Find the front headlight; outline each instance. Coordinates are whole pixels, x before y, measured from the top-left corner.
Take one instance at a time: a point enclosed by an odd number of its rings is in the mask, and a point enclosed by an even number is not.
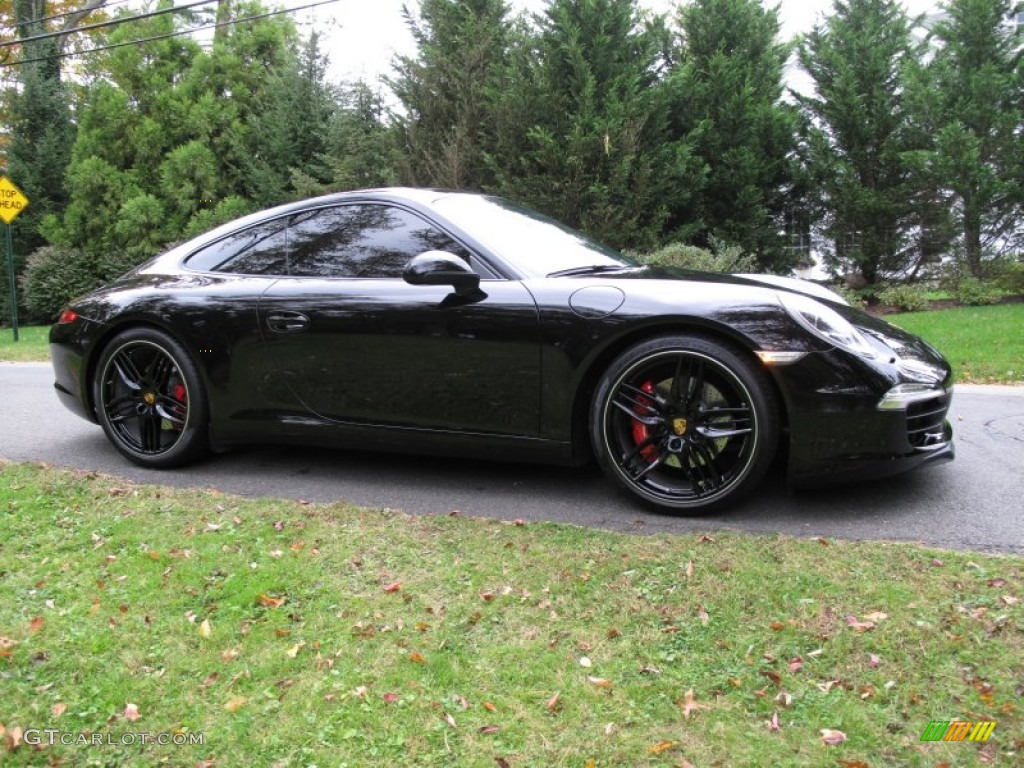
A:
[[[779,292],[777,295],[782,305],[793,319],[813,334],[825,341],[867,359],[875,359],[877,354],[865,337],[848,321],[829,307],[805,295]]]

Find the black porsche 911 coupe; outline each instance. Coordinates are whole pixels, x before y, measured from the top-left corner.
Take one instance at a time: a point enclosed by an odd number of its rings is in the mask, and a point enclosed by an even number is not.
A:
[[[432,190],[386,189],[336,194],[278,207],[231,222],[172,249],[68,306],[50,335],[57,394],[70,409],[99,424],[122,455],[147,468],[173,468],[232,445],[270,442],[575,464],[595,458],[610,479],[638,498],[663,510],[692,513],[721,508],[755,487],[772,467],[785,466],[792,484],[811,485],[884,476],[954,457],[947,415],[952,392],[950,366],[928,343],[858,310],[813,283],[769,276],[729,276],[645,267],[546,217],[496,197]]]

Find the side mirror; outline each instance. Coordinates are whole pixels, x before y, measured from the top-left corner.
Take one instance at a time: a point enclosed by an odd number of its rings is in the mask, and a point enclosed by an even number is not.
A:
[[[451,285],[458,296],[469,296],[479,293],[480,276],[474,272],[464,260],[444,251],[427,251],[416,256],[409,261],[403,272],[403,280],[412,285]]]

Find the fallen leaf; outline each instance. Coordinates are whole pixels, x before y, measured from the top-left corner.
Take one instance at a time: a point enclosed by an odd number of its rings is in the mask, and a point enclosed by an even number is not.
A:
[[[591,684],[598,687],[607,688],[611,688],[613,684],[610,680],[603,678],[591,676],[588,676],[587,679]]]
[[[34,633],[40,631],[43,627],[45,623],[43,617],[37,616],[30,621],[29,627],[29,631]]]
[[[482,734],[488,734],[495,733],[501,730],[501,726],[497,725],[489,725],[478,728],[478,732]]]
[[[697,704],[695,700],[695,696],[692,688],[684,693],[683,712],[684,718],[688,719],[692,713],[700,709],[705,709],[705,705]]]
[[[553,713],[557,711],[561,708],[560,700],[561,696],[560,692],[557,692],[547,701],[545,706],[548,711]]]
[[[769,722],[769,729],[772,731],[780,731],[781,727],[779,719],[778,712],[774,712]]]
[[[141,717],[137,705],[133,703],[127,703],[123,715],[125,718],[131,722],[137,721]]]
[[[796,657],[790,661],[788,665],[788,669],[789,673],[794,673],[800,671],[803,667],[804,664],[802,659],[800,657]]]
[[[393,593],[398,591],[401,589],[402,583],[398,580],[383,587],[383,591],[387,593]]]
[[[212,625],[208,619],[204,619],[200,625],[198,632],[201,637],[205,638],[209,638],[212,633]]]
[[[494,600],[495,596],[494,592],[489,591],[485,591],[480,593],[479,597],[484,601],[487,602]]]
[[[239,710],[247,703],[247,699],[241,696],[231,697],[225,704],[224,709],[228,712],[233,713]]]
[[[425,664],[425,658],[421,653],[417,651],[413,651],[409,656],[409,661],[419,664]]]
[[[685,571],[685,575],[688,580],[693,578],[694,573],[694,566],[693,561],[688,561]]]
[[[775,631],[780,631],[786,627],[785,623],[778,621],[774,621],[770,623],[770,628]]]
[[[235,659],[239,657],[241,653],[239,649],[232,648],[226,650],[221,653],[221,657],[223,661],[228,662],[234,661]]]
[[[1007,582],[1001,578],[995,578],[987,581],[987,586],[992,587],[1001,588],[1006,586]]]
[[[782,707],[787,708],[791,706],[793,699],[792,695],[786,692],[781,692],[774,697],[774,701]]]
[[[579,665],[584,668],[589,668],[592,666],[592,662],[588,657],[584,656],[579,659]]]
[[[847,760],[839,759],[838,764],[844,768],[870,768],[870,766],[865,762],[857,760]],[[940,763],[934,767],[937,768],[951,768],[947,763]]]
[[[868,663],[869,667],[874,668],[878,668],[881,662],[880,657],[872,653],[873,654],[869,654],[869,659]]]
[[[260,605],[264,607],[275,608],[281,607],[286,601],[286,596],[276,597],[269,596],[261,593],[258,597],[257,600]]]
[[[493,703],[489,702],[483,702],[482,705],[487,711],[493,712],[497,712],[497,708]]]
[[[304,642],[299,642],[292,646],[286,653],[287,656],[291,658],[296,658],[300,651],[307,644]]]
[[[15,726],[8,730],[4,734],[2,726],[0,726],[0,735],[3,735],[6,742],[6,747],[9,752],[12,752],[19,748],[23,741],[23,729],[19,726]]]
[[[846,734],[841,731],[826,728],[820,730],[823,744],[831,746],[839,745],[847,740]]]
[[[64,713],[67,709],[67,704],[62,702],[58,702],[51,707],[51,713],[53,717],[58,717]]]
[[[453,728],[457,728],[456,722],[454,718],[451,714],[446,712],[445,715],[445,719],[448,725]]]
[[[864,617],[867,621],[877,624],[887,619],[888,615],[885,613],[876,611],[868,614]]]
[[[400,698],[398,694],[391,692],[387,692],[382,695],[383,702],[390,704],[397,702]]]
[[[855,616],[846,616],[846,622],[848,626],[859,632],[865,632],[872,629],[876,626],[874,622],[868,621],[862,622],[857,620]]]
[[[216,682],[219,677],[219,673],[215,671],[208,675],[201,684],[201,687],[206,688],[212,685]]]
[[[648,748],[648,753],[654,755],[671,749],[680,743],[676,741],[663,741]]]

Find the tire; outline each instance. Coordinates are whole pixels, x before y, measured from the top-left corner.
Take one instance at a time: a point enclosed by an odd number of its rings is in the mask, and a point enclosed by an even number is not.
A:
[[[138,328],[119,333],[106,346],[96,365],[93,394],[98,419],[108,438],[120,453],[135,463],[145,467],[159,469],[180,466],[196,460],[208,452],[208,406],[197,367],[182,345],[165,333],[151,328]]]
[[[591,410],[590,433],[595,455],[604,473],[620,487],[658,510],[688,514],[706,513],[734,503],[761,481],[773,461],[780,434],[779,408],[771,380],[766,372],[741,352],[712,339],[699,336],[677,335],[653,338],[628,349],[611,363],[596,388]]]

